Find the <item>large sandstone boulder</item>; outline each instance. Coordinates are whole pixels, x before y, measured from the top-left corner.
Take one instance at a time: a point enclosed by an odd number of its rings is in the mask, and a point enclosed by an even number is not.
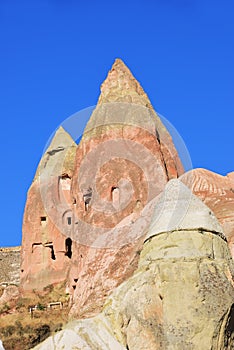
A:
[[[178,180],[171,180],[162,195],[158,197],[151,225],[145,236],[145,240],[141,254],[138,267],[133,276],[118,287],[108,299],[101,314],[93,318],[70,323],[65,329],[36,347],[35,350],[89,349],[122,350],[154,350],[158,349],[189,350],[231,350],[234,346],[234,334],[233,323],[234,315],[233,306],[234,290],[233,281],[234,265],[221,227],[211,210],[195,196]]]
[[[228,241],[228,244],[231,251],[232,256],[234,257],[234,172],[227,174],[227,176],[223,176],[207,170],[205,169],[194,169],[180,176],[181,181],[186,185],[214,212],[216,216],[223,228],[224,233]]]

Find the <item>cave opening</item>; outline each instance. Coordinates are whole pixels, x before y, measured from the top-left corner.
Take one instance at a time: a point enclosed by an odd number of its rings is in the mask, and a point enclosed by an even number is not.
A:
[[[67,257],[71,259],[72,255],[72,242],[71,238],[67,238],[65,241],[65,252],[66,250],[65,254]]]

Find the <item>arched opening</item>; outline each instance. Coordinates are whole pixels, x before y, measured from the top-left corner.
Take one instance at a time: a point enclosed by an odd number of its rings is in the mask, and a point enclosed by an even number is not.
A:
[[[72,221],[72,218],[71,217],[67,217],[67,224],[70,225],[71,225]]]
[[[90,200],[91,202],[92,194],[92,188],[90,187],[84,190],[83,191],[83,198],[85,206],[85,211],[88,211]]]
[[[70,225],[70,229],[73,223],[73,215],[71,210],[68,210],[64,212],[62,218],[62,222],[64,226],[65,229],[68,229]]]
[[[111,189],[111,199],[113,204],[115,205],[119,205],[120,196],[119,191],[119,187],[113,186]]]
[[[65,254],[67,257],[71,259],[72,255],[72,240],[69,238],[68,237],[65,241],[65,252],[66,250]]]

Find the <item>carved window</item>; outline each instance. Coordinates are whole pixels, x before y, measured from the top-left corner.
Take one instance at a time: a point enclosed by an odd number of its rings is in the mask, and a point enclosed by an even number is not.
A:
[[[40,219],[41,226],[44,226],[42,227],[46,226],[47,222],[47,217],[45,216],[41,216]]]
[[[67,217],[67,224],[70,225],[71,225],[72,221],[72,218],[71,217]]]
[[[119,188],[115,186],[114,185],[111,189],[111,199],[113,204],[119,204],[120,197],[119,192]]]
[[[92,198],[92,189],[93,188],[89,187],[83,191],[83,198],[85,205],[85,211],[87,211],[89,206],[89,204]]]

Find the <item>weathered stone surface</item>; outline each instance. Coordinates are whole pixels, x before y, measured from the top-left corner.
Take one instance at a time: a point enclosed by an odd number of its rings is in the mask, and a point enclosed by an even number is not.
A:
[[[5,306],[7,304],[9,308],[14,305],[14,300],[15,302],[18,298],[20,294],[19,292],[19,288],[17,286],[13,285],[8,285],[8,286],[4,288],[3,293],[0,298],[0,308],[1,310],[1,306]]]
[[[144,233],[151,219],[154,198],[162,191],[169,179],[179,177],[184,171],[170,135],[153,109],[146,94],[121,60],[117,59],[102,86],[98,104],[87,125],[80,143],[77,147],[68,134],[60,127],[41,161],[33,183],[29,191],[24,216],[22,249],[21,280],[22,290],[41,289],[50,283],[66,282],[73,305],[70,313],[74,316],[91,316],[99,311],[109,293],[132,274],[136,268],[142,246]]]
[[[66,238],[63,234],[67,227],[66,219],[71,205],[70,196],[70,190],[71,176],[74,164],[74,158],[76,149],[76,145],[63,128],[59,128],[44,155],[39,165],[33,182],[28,192],[27,200],[25,208],[23,224],[23,232],[21,256],[21,287],[23,291],[30,290],[41,290],[47,285],[64,281],[67,279],[70,265],[70,260],[66,253]]]
[[[146,93],[145,93],[140,84],[133,76],[128,68],[121,59],[116,59],[114,64],[108,74],[108,78],[102,83],[101,88],[101,94],[98,101],[98,104],[117,102],[125,102],[129,103],[138,104],[145,106],[153,110],[153,108]]]
[[[142,235],[150,221],[152,210],[151,200],[163,190],[165,185],[170,178],[177,177],[184,171],[170,136],[151,106],[147,96],[126,66],[117,59],[102,86],[99,101],[86,127],[80,144],[77,149],[75,170],[72,180],[72,196],[75,202],[74,210],[76,218],[76,223],[71,239],[77,241],[83,246],[81,255],[79,250],[73,254],[75,262],[70,277],[71,281],[77,280],[74,293],[74,305],[71,311],[72,316],[92,315],[96,308],[96,304],[102,305],[104,296],[125,279],[131,275],[136,267],[142,243]]]
[[[8,248],[0,248],[0,285],[7,286],[5,285],[13,284],[17,285],[19,284],[20,276],[20,247],[12,247]]]
[[[152,224],[142,250],[138,267],[133,276],[118,287],[108,299],[101,314],[92,319],[79,321],[70,324],[67,328],[38,346],[36,350],[85,349],[112,349],[145,350],[166,349],[181,350],[194,349],[211,350],[215,349],[224,350],[230,350],[234,347],[233,310],[232,306],[234,295],[233,277],[234,265],[226,242],[222,237],[222,231],[220,226],[210,214],[210,210],[199,200],[193,196],[189,190],[177,180],[172,180],[166,187],[165,191],[156,205]],[[188,200],[188,209],[184,223],[186,227],[172,228],[170,216],[164,217],[165,222],[163,227],[160,221],[155,220],[158,212],[161,208],[162,198],[167,198],[166,208],[175,208],[180,200],[182,207],[186,196]],[[192,228],[187,227],[187,219],[192,216],[197,218],[192,221]],[[202,214],[204,230],[199,226],[199,218]],[[171,232],[164,232],[164,226],[171,227]],[[176,187],[181,189],[175,197],[175,191]]]
[[[145,238],[149,238],[158,233],[183,230],[192,230],[200,228],[201,230],[215,232],[219,234],[222,232],[222,228],[212,211],[205,205],[203,205],[200,199],[192,194],[182,182],[177,180],[171,180],[167,185],[167,190],[160,195],[156,202],[156,209],[148,232]]]
[[[111,323],[103,315],[99,315],[91,319],[88,319],[80,321],[75,321],[67,325],[65,330],[48,339],[43,343],[39,345],[34,348],[36,350],[72,350],[70,349],[79,350],[92,350],[96,349],[105,350],[127,350],[114,336]]]
[[[181,181],[187,185],[214,213],[218,219],[223,228],[224,233],[228,241],[229,247],[231,251],[232,256],[234,257],[234,172],[227,174],[227,176],[223,176],[207,170],[205,169],[195,169],[186,173],[180,177]]]

